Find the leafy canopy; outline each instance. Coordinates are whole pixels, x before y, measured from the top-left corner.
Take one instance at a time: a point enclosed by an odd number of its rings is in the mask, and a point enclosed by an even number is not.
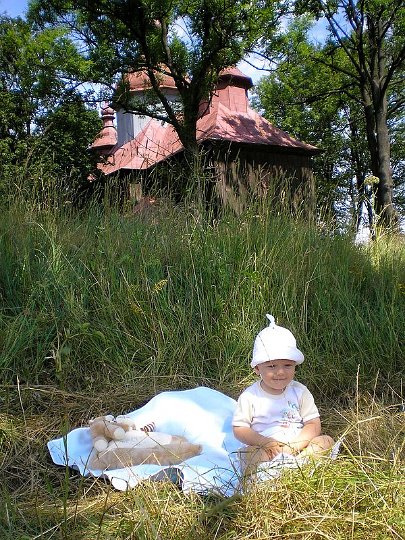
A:
[[[196,136],[195,131],[201,100],[210,97],[220,71],[229,66],[234,65],[248,53],[261,38],[265,25],[269,30],[273,3],[259,0],[183,0],[177,1],[157,0],[35,0],[31,3],[30,16],[41,27],[63,25],[71,31],[83,46],[82,55],[92,61],[91,80],[107,83],[113,88],[117,80],[129,71],[144,71],[149,77],[154,94],[160,102],[155,111],[141,103],[128,103],[128,91],[115,96],[116,105],[167,121],[175,127],[185,147],[195,144]],[[162,74],[173,78],[181,99],[181,112],[169,101],[161,90],[160,83]]]

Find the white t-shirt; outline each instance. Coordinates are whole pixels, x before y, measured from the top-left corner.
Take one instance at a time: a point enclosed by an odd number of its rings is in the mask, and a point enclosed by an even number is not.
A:
[[[259,380],[247,388],[239,397],[233,419],[232,426],[249,427],[263,435],[274,438],[283,443],[288,443],[293,441],[306,422],[320,416],[312,395],[305,385],[293,380],[280,395],[271,394],[262,389]]]

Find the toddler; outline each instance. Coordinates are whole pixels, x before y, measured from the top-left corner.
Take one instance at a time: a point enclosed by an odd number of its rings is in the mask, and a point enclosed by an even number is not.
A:
[[[260,332],[255,339],[251,365],[260,379],[245,390],[239,397],[233,420],[233,431],[236,438],[245,445],[240,452],[244,469],[254,467],[260,462],[269,461],[279,454],[312,455],[324,452],[332,447],[333,441],[331,437],[321,434],[320,416],[312,395],[306,387],[294,379],[296,366],[305,361],[302,352],[297,348],[294,336],[288,329],[276,325],[273,315],[265,315],[269,320],[269,326]]]

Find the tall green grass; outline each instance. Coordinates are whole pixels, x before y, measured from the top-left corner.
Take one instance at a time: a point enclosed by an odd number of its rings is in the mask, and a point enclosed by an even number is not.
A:
[[[190,378],[232,388],[250,378],[249,359],[254,336],[266,324],[265,313],[272,312],[280,324],[288,326],[294,333],[306,357],[299,376],[320,394],[333,396],[355,392],[356,374],[366,390],[370,389],[377,374],[381,382],[398,387],[404,369],[403,332],[405,325],[405,252],[401,239],[381,238],[369,247],[355,247],[351,237],[322,233],[311,223],[273,211],[270,204],[253,204],[240,216],[225,213],[215,221],[197,207],[177,207],[163,200],[143,214],[121,213],[111,208],[100,211],[94,208],[83,214],[37,209],[16,203],[3,211],[0,221],[0,375],[2,383],[12,384],[18,381],[30,384],[59,384],[68,389],[101,388],[108,382],[118,385],[151,375],[185,380]]]

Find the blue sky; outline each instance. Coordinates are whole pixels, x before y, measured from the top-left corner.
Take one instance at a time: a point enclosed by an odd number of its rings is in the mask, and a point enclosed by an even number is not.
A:
[[[10,16],[15,17],[19,15],[24,15],[24,13],[27,9],[28,5],[28,0],[0,0],[0,13],[6,12]]]

